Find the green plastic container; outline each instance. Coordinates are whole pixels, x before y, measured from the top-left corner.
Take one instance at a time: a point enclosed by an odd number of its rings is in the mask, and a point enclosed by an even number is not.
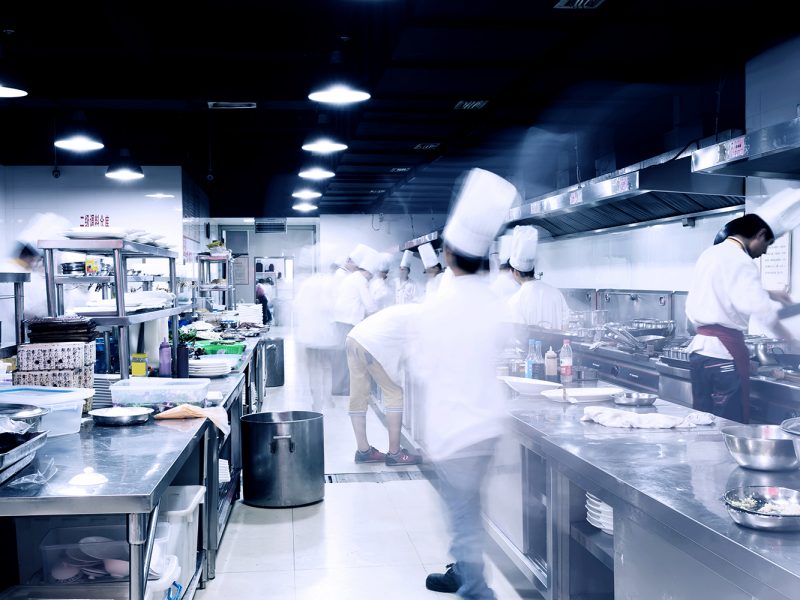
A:
[[[203,348],[207,354],[243,354],[247,345],[243,342],[230,342],[220,341],[198,340],[194,342],[195,347]]]

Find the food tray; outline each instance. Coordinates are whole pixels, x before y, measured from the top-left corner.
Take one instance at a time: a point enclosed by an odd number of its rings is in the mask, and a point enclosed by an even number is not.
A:
[[[800,531],[800,491],[790,488],[767,486],[750,486],[728,490],[723,497],[727,509],[732,519],[739,525],[755,529],[778,531]],[[777,514],[763,509],[770,506],[786,507],[792,514]]]
[[[33,460],[35,456],[35,453],[31,453],[21,459],[12,465],[0,471],[0,485],[4,484],[7,481],[12,478],[30,464]]]
[[[47,438],[47,432],[30,432],[23,434],[14,434],[8,433],[0,434],[0,438],[4,438],[4,436],[14,436],[20,441],[17,445],[9,450],[0,454],[0,469],[4,469],[20,461],[28,455],[33,455],[45,442]]]

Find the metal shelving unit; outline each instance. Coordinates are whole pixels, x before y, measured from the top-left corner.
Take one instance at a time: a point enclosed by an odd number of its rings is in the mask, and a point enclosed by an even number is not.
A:
[[[204,255],[202,254],[197,256],[198,266],[198,275],[199,279],[197,288],[199,299],[206,298],[211,298],[212,293],[217,293],[222,295],[223,303],[228,310],[232,310],[236,308],[236,291],[233,282],[233,257],[226,255]],[[212,283],[212,270],[215,266],[220,269],[220,277],[224,277],[226,284],[216,284]]]
[[[48,312],[51,317],[59,316],[59,312],[63,313],[63,309],[58,300],[59,296],[57,287],[67,282],[88,283],[108,277],[107,283],[123,293],[116,293],[116,315],[90,317],[100,326],[116,327],[118,330],[120,377],[126,380],[129,376],[130,355],[129,342],[129,325],[169,317],[173,341],[178,340],[178,322],[177,315],[192,309],[175,305],[168,308],[128,314],[124,302],[124,292],[133,278],[129,280],[126,267],[128,258],[164,258],[169,260],[169,283],[171,292],[175,293],[177,288],[176,263],[177,253],[160,247],[117,239],[89,239],[85,240],[46,240],[38,242],[38,247],[44,251],[45,272]],[[113,256],[113,276],[58,277],[55,272],[53,250],[77,252],[103,256]],[[173,365],[177,362],[177,343],[172,344]],[[136,277],[140,279],[146,278],[152,281],[152,276]]]
[[[4,272],[0,272],[0,283],[12,283],[14,288],[13,296],[0,296],[0,300],[14,300],[15,326],[15,345],[2,348],[0,348],[0,358],[4,358],[12,355],[16,353],[16,347],[25,341],[25,334],[23,321],[24,307],[24,283],[30,282],[31,277],[29,273]]]

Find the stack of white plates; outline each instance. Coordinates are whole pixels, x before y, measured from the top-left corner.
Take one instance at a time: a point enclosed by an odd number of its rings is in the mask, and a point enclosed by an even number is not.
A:
[[[230,361],[224,357],[206,356],[199,359],[193,359],[189,361],[189,375],[192,377],[216,377],[226,375],[231,371],[232,365]]]
[[[586,499],[587,521],[592,525],[600,529],[609,535],[613,535],[613,508],[609,505],[603,502],[593,495],[587,492]]]

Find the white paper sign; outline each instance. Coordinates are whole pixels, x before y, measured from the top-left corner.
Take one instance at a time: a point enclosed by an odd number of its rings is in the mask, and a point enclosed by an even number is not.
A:
[[[760,266],[762,285],[767,291],[787,291],[791,283],[791,231],[777,239],[769,248],[767,253],[760,258]]]

